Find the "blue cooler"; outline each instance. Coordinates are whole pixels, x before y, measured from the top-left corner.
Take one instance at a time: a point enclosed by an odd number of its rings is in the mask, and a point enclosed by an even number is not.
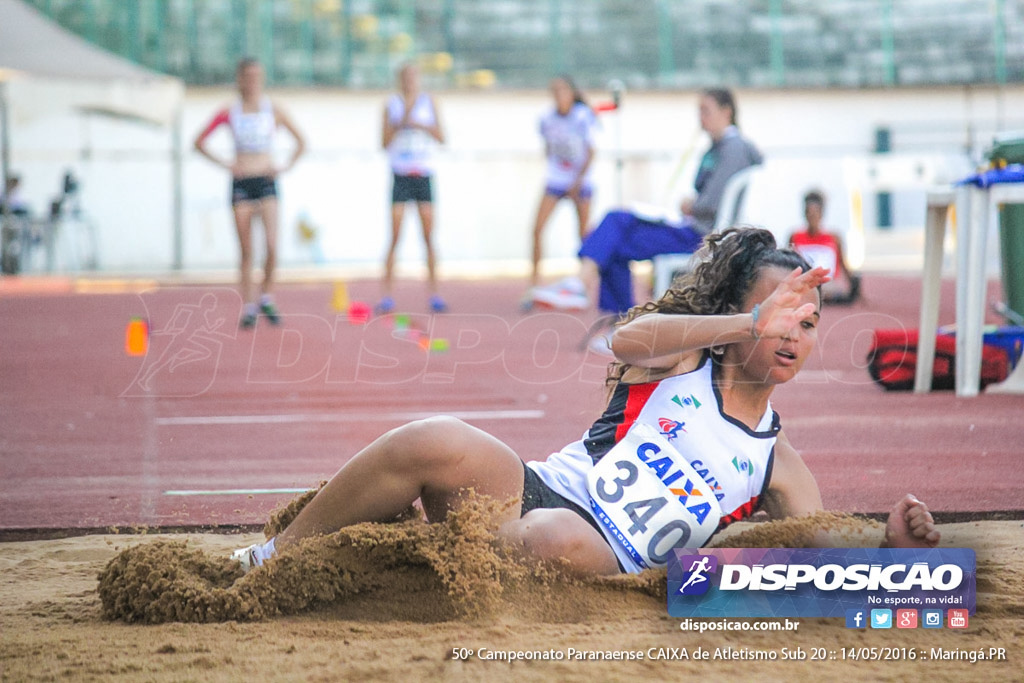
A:
[[[1018,326],[1002,326],[988,325],[983,328],[983,344],[1006,350],[1010,372],[1014,369],[1024,351],[1024,327]],[[938,331],[941,335],[955,336],[955,325],[942,326]]]

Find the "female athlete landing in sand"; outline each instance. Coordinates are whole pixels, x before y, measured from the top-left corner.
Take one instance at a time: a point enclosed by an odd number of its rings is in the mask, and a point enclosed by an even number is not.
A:
[[[794,251],[777,248],[771,232],[755,229],[732,229],[707,237],[698,267],[657,302],[634,308],[613,336],[612,394],[607,409],[580,440],[543,461],[524,464],[510,448],[488,434],[455,419],[439,417],[412,423],[383,435],[348,462],[278,537],[235,553],[248,568],[305,538],[361,522],[391,520],[419,498],[430,521],[442,520],[470,489],[501,500],[520,498],[501,520],[500,536],[520,545],[526,555],[545,560],[561,559],[579,573],[609,574],[665,564],[673,547],[701,547],[718,530],[763,508],[774,519],[811,514],[823,509],[816,481],[787,439],[768,399],[776,386],[795,377],[816,342],[820,303],[819,286],[829,278],[824,268],[811,269]],[[884,545],[928,548],[940,538],[926,505],[909,494],[895,504],[886,524]]]

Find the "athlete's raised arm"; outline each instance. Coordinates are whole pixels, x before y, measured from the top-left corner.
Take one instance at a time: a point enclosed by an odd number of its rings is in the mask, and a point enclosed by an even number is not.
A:
[[[798,267],[782,281],[771,295],[758,305],[758,316],[751,311],[727,315],[686,315],[653,313],[640,316],[617,329],[612,339],[612,351],[621,362],[641,367],[666,368],[677,364],[696,351],[714,346],[747,341],[759,338],[782,338],[803,319],[818,315],[815,304],[801,304],[801,295],[829,280],[827,268],[815,268],[802,274]]]

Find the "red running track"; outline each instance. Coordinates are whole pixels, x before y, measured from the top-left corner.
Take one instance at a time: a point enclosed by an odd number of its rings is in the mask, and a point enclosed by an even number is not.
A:
[[[354,453],[384,431],[421,415],[456,414],[509,443],[524,459],[540,459],[580,436],[603,407],[605,358],[575,348],[592,316],[543,313],[521,316],[516,306],[522,285],[512,281],[452,282],[445,287],[453,313],[430,318],[419,285],[407,283],[397,291],[400,307],[414,314],[411,323],[449,341],[450,351],[425,353],[413,339],[394,337],[387,319],[354,326],[330,309],[330,284],[281,287],[278,298],[286,323],[277,329],[263,323],[254,331],[238,331],[239,298],[230,288],[159,288],[140,294],[78,294],[19,283],[0,291],[0,529],[231,525],[263,523],[269,510],[293,497],[290,493],[179,495],[172,492],[306,488],[329,476]],[[818,480],[827,507],[858,512],[882,512],[909,490],[941,512],[1024,511],[1024,397],[988,395],[958,400],[950,391],[923,396],[884,392],[870,382],[863,364],[873,327],[917,326],[918,279],[874,276],[865,280],[866,301],[854,307],[824,309],[818,348],[797,380],[776,390],[774,401],[786,431]],[[124,347],[125,326],[133,316],[149,317],[151,346],[145,357],[127,356]],[[368,300],[377,292],[374,282],[349,283],[349,296]],[[944,283],[943,324],[953,320],[951,283]]]

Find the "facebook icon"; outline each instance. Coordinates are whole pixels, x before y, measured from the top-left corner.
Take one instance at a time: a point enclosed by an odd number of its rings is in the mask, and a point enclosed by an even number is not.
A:
[[[862,609],[846,609],[846,628],[855,628],[866,629],[867,625],[866,611]]]

